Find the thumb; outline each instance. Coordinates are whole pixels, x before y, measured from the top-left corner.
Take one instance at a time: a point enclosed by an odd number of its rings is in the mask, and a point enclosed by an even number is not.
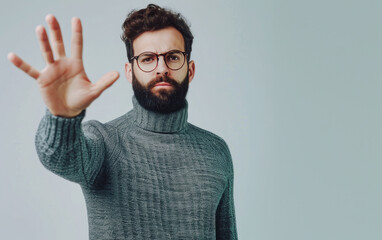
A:
[[[119,73],[115,71],[113,71],[108,73],[107,73],[100,78],[93,86],[95,95],[98,96],[105,90],[111,86],[119,77]]]

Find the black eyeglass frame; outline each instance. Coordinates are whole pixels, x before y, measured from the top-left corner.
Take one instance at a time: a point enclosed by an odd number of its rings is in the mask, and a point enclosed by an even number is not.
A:
[[[129,61],[133,61],[135,59],[140,70],[147,73],[150,72],[154,71],[158,66],[159,58],[159,56],[163,56],[164,61],[167,67],[172,70],[175,71],[176,71],[182,68],[184,65],[186,61],[188,54],[185,52],[178,50],[171,50],[169,51],[161,54],[157,54],[153,52],[147,51],[148,52],[144,52],[136,56],[131,57]],[[144,70],[139,66],[138,59],[142,54],[152,54],[156,56],[156,66],[150,71],[146,71]],[[168,66],[166,59],[166,55],[172,53],[182,53],[184,57],[184,60],[182,64],[179,68],[175,69],[172,68]]]

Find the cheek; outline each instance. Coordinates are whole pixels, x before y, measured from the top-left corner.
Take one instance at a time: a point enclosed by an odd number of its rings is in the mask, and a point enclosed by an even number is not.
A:
[[[135,64],[134,66],[134,74],[136,78],[141,84],[145,85],[153,79],[155,78],[155,74],[152,72],[148,73],[142,72]]]
[[[179,70],[174,72],[172,76],[169,77],[171,77],[176,80],[176,81],[180,83],[180,81],[181,83],[188,74],[188,70],[187,67],[185,68],[183,70],[183,68]]]

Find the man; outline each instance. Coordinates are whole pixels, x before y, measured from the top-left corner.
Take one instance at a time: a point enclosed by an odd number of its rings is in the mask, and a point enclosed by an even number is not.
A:
[[[127,80],[134,86],[133,109],[121,117],[104,124],[97,121],[89,121],[82,124],[86,109],[102,92],[116,81],[120,75],[116,72],[111,72],[105,75],[96,83],[91,83],[84,70],[82,59],[82,28],[79,18],[72,19],[71,57],[66,57],[59,24],[53,15],[49,15],[45,18],[52,32],[52,48],[49,42],[46,31],[41,25],[36,28],[42,54],[47,64],[45,69],[38,71],[11,52],[8,57],[13,64],[37,80],[47,111],[40,124],[36,137],[36,148],[40,159],[44,166],[53,172],[71,181],[79,183],[85,196],[88,214],[90,239],[237,239],[233,192],[233,168],[230,153],[226,144],[220,137],[187,122],[187,108],[186,93],[195,73],[195,64],[190,58],[193,35],[181,15],[151,4],[147,8],[131,12],[122,26],[124,32],[122,38],[126,45],[129,62],[125,63],[125,73]]]

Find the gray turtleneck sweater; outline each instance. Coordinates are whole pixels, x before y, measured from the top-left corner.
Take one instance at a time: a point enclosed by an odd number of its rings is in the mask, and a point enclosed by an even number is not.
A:
[[[80,184],[85,197],[89,224],[89,237],[94,240],[113,239],[226,239],[237,239],[237,235],[233,194],[233,166],[229,150],[225,142],[219,137],[187,122],[187,105],[179,111],[169,114],[160,114],[146,110],[138,104],[137,100],[133,96],[133,110],[114,120],[104,124],[97,121],[89,121],[81,124],[85,111],[75,118],[63,118],[54,116],[47,111],[40,124],[36,137],[36,148],[42,164],[51,171],[69,180]]]

